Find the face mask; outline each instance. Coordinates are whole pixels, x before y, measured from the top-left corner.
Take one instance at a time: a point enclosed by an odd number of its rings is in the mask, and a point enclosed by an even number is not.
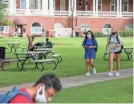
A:
[[[88,38],[91,38],[91,35],[87,35]]]
[[[38,103],[46,103],[47,101],[45,94],[45,86],[41,86],[37,91],[35,98],[35,101]],[[43,93],[40,93],[41,92]]]
[[[115,33],[117,32],[112,32],[113,35],[117,34]]]

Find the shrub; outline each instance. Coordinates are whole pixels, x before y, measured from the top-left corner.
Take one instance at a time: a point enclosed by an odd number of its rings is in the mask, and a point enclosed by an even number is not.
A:
[[[133,31],[121,30],[119,31],[120,35],[120,36],[125,37],[129,36],[133,36]]]

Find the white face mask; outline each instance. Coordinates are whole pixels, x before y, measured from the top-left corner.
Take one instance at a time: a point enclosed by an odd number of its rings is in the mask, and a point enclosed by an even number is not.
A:
[[[91,35],[87,35],[88,38],[91,38]]]
[[[46,103],[47,101],[45,94],[45,86],[44,85],[40,87],[37,91],[35,98],[36,103]],[[41,92],[43,93],[40,93]]]

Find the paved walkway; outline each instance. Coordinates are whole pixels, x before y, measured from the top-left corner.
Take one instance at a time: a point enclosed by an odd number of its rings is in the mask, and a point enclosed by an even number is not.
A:
[[[117,77],[116,78],[115,73],[114,71],[114,76],[112,77],[110,77],[106,74],[108,74],[108,72],[98,73],[94,75],[93,74],[89,76],[81,75],[82,76],[77,76],[65,78],[61,78],[61,82],[63,86],[63,88],[68,88],[76,86],[86,85],[91,83],[95,83],[109,80],[118,79],[125,78],[129,77],[134,76],[133,72],[134,70],[134,69],[130,68],[131,69],[124,69],[120,71],[121,76]],[[12,86],[0,88],[0,93],[3,93],[8,91],[14,86],[16,86],[20,88],[27,87],[29,87],[33,85],[33,83],[30,83],[26,84],[14,85]]]

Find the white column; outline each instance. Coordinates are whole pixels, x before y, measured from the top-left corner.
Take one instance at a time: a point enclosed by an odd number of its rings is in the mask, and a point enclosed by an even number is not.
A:
[[[37,9],[41,9],[41,0],[37,0],[38,3],[36,4],[38,5],[37,8]]]
[[[74,16],[78,15],[77,14],[77,7],[76,3],[77,5],[77,0],[73,0],[74,13]]]
[[[53,0],[49,0],[49,6],[50,14],[53,15],[55,14],[53,14],[54,8],[53,6],[54,4]]]
[[[9,13],[10,14],[16,14],[16,0],[10,0]]]
[[[122,0],[120,0],[120,12],[119,10],[120,14],[119,12],[121,18],[122,16]]]
[[[120,15],[119,11],[120,11],[119,5],[120,7],[119,3],[120,4],[119,0],[117,0],[117,17],[121,16]]]
[[[71,4],[72,0],[69,0],[69,5],[68,10],[69,12],[69,16],[71,16]]]
[[[28,0],[26,0],[26,8],[25,15],[30,15],[31,13],[30,8],[29,10],[30,1]]]
[[[42,15],[48,15],[48,0],[42,0]]]
[[[95,10],[95,0],[93,0],[93,16],[95,16],[96,15]]]
[[[98,17],[98,0],[96,0],[96,17]]]

